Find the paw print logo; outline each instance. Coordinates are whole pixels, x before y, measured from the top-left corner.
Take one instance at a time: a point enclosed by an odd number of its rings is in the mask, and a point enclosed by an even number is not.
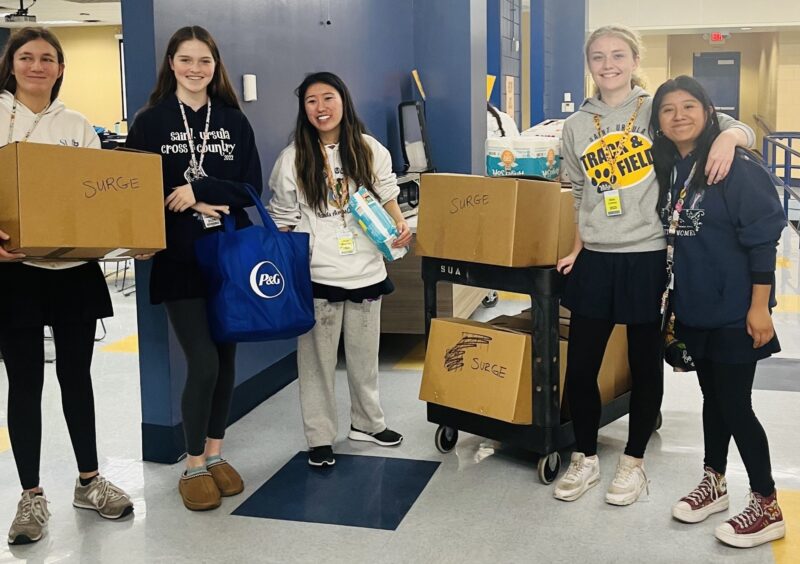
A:
[[[616,175],[612,174],[610,167],[605,167],[602,169],[596,168],[593,172],[591,180],[592,185],[597,188],[599,194],[601,191],[612,189],[614,184],[618,181]]]

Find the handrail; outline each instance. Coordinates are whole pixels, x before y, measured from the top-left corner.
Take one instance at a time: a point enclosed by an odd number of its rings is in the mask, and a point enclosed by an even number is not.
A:
[[[773,135],[774,131],[772,127],[769,125],[764,117],[758,114],[754,114],[753,117],[758,127],[759,127],[764,131],[766,135]]]
[[[765,165],[775,176],[783,186],[776,186],[783,191],[783,205],[788,223],[796,232],[800,234],[800,220],[790,218],[790,200],[800,201],[800,179],[793,176],[794,170],[800,170],[800,161],[795,165],[795,158],[800,159],[800,150],[795,149],[792,145],[793,141],[800,141],[800,132],[776,132],[763,136],[763,153],[762,157]],[[778,162],[778,149],[783,151],[781,155],[782,163]],[[782,168],[782,174],[777,173]]]

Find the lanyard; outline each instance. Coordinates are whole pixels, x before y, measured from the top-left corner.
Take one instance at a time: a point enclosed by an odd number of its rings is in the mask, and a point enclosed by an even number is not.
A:
[[[349,183],[347,178],[336,179],[333,173],[327,154],[327,149],[320,139],[318,140],[322,154],[325,169],[326,183],[333,195],[336,204],[341,213],[343,228],[347,227],[345,215],[345,209],[349,200]]]
[[[667,255],[666,259],[667,285],[662,295],[661,304],[661,314],[663,315],[666,311],[669,298],[669,293],[674,284],[673,270],[675,242],[680,219],[680,214],[684,207],[686,197],[688,192],[688,188],[692,181],[695,173],[697,165],[695,161],[688,176],[684,182],[673,208],[672,205],[672,186],[677,175],[676,169],[674,167],[671,177],[671,184],[666,204],[667,213],[670,218],[667,235]]]
[[[209,96],[207,103],[207,112],[203,137],[203,141],[201,149],[199,163],[195,154],[195,147],[191,130],[188,123],[183,103],[179,99],[178,101],[188,141],[191,157],[190,161],[192,170],[195,174],[195,176],[199,176],[202,171],[202,166],[206,151],[210,121],[211,111],[211,100]]]
[[[603,136],[600,116],[596,114],[593,117],[594,123],[603,152],[606,160],[611,166],[611,173],[615,178],[617,174],[616,164],[618,158],[621,154],[625,144],[629,137],[641,107],[644,102],[644,95],[637,98],[637,105],[633,113],[625,126],[624,130],[623,137],[612,146],[607,145]]]
[[[15,96],[14,98],[7,140],[7,144],[12,143],[13,133],[15,124],[17,107],[18,102]],[[19,142],[27,142],[30,136],[49,107],[50,103],[40,113],[36,114],[35,119],[29,130]]]

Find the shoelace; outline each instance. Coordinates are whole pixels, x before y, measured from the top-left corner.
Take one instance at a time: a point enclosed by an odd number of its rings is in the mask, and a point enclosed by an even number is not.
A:
[[[731,521],[737,525],[742,529],[746,529],[756,522],[759,518],[763,516],[763,509],[753,493],[752,492],[748,494],[749,500],[749,504],[742,513],[732,518]]]
[[[719,499],[720,495],[721,486],[720,482],[715,475],[709,472],[706,472],[705,476],[698,486],[690,493],[685,498],[697,504],[701,503],[704,498],[709,497],[713,500]]]
[[[114,485],[103,477],[97,476],[95,484],[96,484],[94,489],[98,489],[98,499],[101,500],[97,507],[104,507],[108,501],[115,501],[115,500],[128,497],[126,493],[118,487]]]
[[[617,473],[614,479],[614,481],[622,487],[627,488],[633,480],[634,470],[637,469],[641,471],[643,482],[646,490],[649,496],[649,481],[646,476],[643,466],[626,466],[618,466]]]
[[[568,481],[575,481],[579,480],[580,476],[583,471],[585,467],[585,458],[578,460],[571,461],[571,462],[565,474],[564,479]]]
[[[44,496],[37,495],[35,496],[25,496],[22,500],[22,511],[20,517],[20,522],[29,522],[32,517],[39,525],[43,525],[46,520],[50,515],[47,505],[48,502]]]

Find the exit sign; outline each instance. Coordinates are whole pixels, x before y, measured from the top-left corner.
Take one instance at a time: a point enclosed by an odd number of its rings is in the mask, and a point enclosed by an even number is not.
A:
[[[710,44],[715,45],[724,44],[728,34],[723,32],[711,32],[708,37]]]

